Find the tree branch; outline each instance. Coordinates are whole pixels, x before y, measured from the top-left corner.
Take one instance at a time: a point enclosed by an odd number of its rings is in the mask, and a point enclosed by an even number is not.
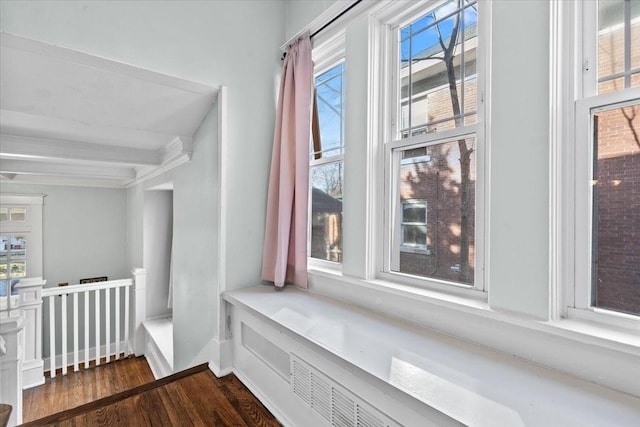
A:
[[[640,147],[640,136],[639,136],[637,131],[633,125],[633,121],[636,117],[636,113],[635,109],[631,106],[632,115],[628,116],[624,108],[622,108],[622,111],[623,115],[627,121],[630,129],[633,135],[635,141],[638,146],[639,149]]]

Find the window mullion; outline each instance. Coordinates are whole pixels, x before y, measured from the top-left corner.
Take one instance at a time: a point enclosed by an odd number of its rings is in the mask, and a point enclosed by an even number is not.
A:
[[[624,88],[631,88],[631,2],[627,0],[624,3],[624,67],[625,75],[624,79],[625,83]]]

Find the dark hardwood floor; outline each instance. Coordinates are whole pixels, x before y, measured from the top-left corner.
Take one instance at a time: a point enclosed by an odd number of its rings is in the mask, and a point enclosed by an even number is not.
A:
[[[47,381],[45,385],[25,391],[24,398],[24,420],[28,426],[54,425],[59,426],[276,426],[281,425],[233,374],[219,379],[204,365],[155,381],[143,357],[101,366]]]

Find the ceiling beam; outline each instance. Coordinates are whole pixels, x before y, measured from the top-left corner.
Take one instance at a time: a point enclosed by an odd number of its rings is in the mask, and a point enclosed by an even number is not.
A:
[[[162,162],[162,155],[156,151],[117,146],[98,144],[91,144],[73,141],[65,141],[53,139],[34,138],[4,134],[0,134],[0,158],[20,158],[34,160],[54,160],[94,162],[100,164],[114,164],[124,166],[159,166]]]
[[[135,171],[132,167],[127,168],[92,165],[68,163],[36,162],[24,160],[2,159],[0,162],[0,174],[31,175],[62,176],[73,177],[88,177],[102,179],[130,180],[136,177]]]

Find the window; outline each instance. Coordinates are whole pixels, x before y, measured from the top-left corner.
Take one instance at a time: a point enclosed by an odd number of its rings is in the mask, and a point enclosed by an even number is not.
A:
[[[311,192],[309,253],[311,258],[338,263],[342,263],[342,223],[344,126],[344,97],[345,65],[344,61],[332,64],[328,69],[315,66],[322,71],[315,77],[317,117],[318,121],[315,133],[319,136],[319,140],[313,141],[310,148],[310,178]]]
[[[418,284],[444,282],[482,290],[482,281],[476,279],[476,250],[479,231],[476,220],[477,176],[477,155],[483,136],[482,114],[479,108],[480,94],[478,8],[476,1],[448,0],[413,13],[391,26],[390,38],[395,50],[392,69],[387,70],[392,77],[391,99],[390,132],[385,146],[389,200],[386,214],[388,229],[384,271],[399,279],[406,277]]]
[[[43,196],[17,195],[2,193],[0,197],[0,306],[2,310],[15,305],[7,303],[11,295],[17,295],[16,285],[22,278],[42,276],[42,214]]]
[[[426,239],[427,233],[427,204],[425,200],[406,199],[402,203],[401,234],[401,250],[406,252],[421,251],[428,252]]]
[[[574,308],[606,314],[640,315],[640,3],[626,0],[601,1],[585,4],[583,13],[594,25],[584,28],[583,93],[578,94],[575,108],[576,122],[575,136],[576,166],[575,245],[576,261]],[[590,58],[596,58],[597,67],[589,67]]]

